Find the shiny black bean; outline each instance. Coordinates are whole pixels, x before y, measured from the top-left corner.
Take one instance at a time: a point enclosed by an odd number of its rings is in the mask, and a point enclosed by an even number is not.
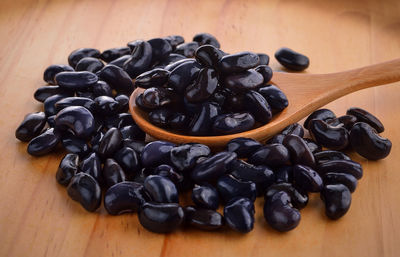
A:
[[[201,68],[202,68],[200,64],[195,61],[196,60],[186,61],[182,60],[183,62],[177,66],[172,70],[168,79],[168,86],[172,88],[179,93],[183,93],[188,86],[196,79],[199,73]]]
[[[220,195],[223,201],[227,202],[234,198],[239,197],[245,197],[253,201],[256,199],[257,193],[256,188],[256,184],[250,181],[242,181],[230,175],[223,175],[218,179],[217,184],[217,188]]]
[[[96,107],[97,112],[98,112],[103,115],[108,115],[117,114],[119,110],[120,106],[118,102],[113,98],[108,96],[98,96],[100,97],[96,97],[94,100]]]
[[[51,85],[56,85],[55,77],[58,73],[66,71],[74,71],[74,70],[71,66],[65,65],[49,65],[51,66],[47,67],[45,71],[44,70],[43,79],[44,81]]]
[[[126,73],[123,69],[119,67],[114,65],[108,64],[101,71],[100,69],[99,75],[98,75],[100,79],[108,83],[111,88],[116,90],[117,92],[129,95],[133,92],[134,88],[133,82],[128,73]]]
[[[44,111],[47,117],[58,114],[57,113],[57,111],[55,105],[58,101],[66,97],[67,97],[67,95],[61,94],[57,94],[49,97],[44,101]]]
[[[56,115],[52,115],[52,116],[47,117],[47,123],[50,128],[54,128],[55,126],[55,119]]]
[[[322,146],[313,140],[308,138],[303,138],[304,142],[308,145],[307,146],[309,149],[314,155],[315,158],[315,153],[317,153],[321,151],[322,151]]]
[[[164,68],[170,64],[171,64],[184,59],[189,59],[184,56],[179,54],[171,53],[170,55],[156,66],[153,68]]]
[[[220,48],[220,44],[216,38],[212,35],[208,33],[198,33],[200,34],[196,34],[193,38],[193,41],[198,42],[200,46],[205,45],[211,45],[217,48]]]
[[[265,87],[261,87],[258,91],[267,101],[273,110],[275,112],[279,112],[286,108],[289,104],[288,100],[286,96],[279,88],[274,85],[269,85]]]
[[[223,105],[222,105],[224,109],[230,112],[241,112],[244,110],[246,110],[245,101],[245,96],[242,94],[231,94],[227,95]]]
[[[115,128],[118,127],[119,121],[119,114],[109,115],[105,115],[97,114],[97,116],[95,116],[97,122],[101,122],[102,128],[103,130],[107,130],[111,128]]]
[[[334,126],[342,126],[345,128],[349,131],[350,131],[353,126],[357,121],[357,119],[355,116],[351,115],[345,115],[332,119],[326,121],[329,125]]]
[[[253,164],[256,165],[265,165],[273,167],[276,167],[288,164],[290,161],[290,157],[288,149],[283,145],[281,144],[270,144],[261,147],[249,157],[248,161]]]
[[[372,160],[377,160],[382,159],[388,156],[392,148],[392,144],[390,140],[386,138],[381,137],[376,131],[373,127],[366,123],[362,122],[357,122],[353,127],[350,132],[349,140],[352,147],[356,152],[365,158]]]
[[[105,182],[105,186],[108,188],[118,183],[122,182],[126,180],[124,172],[120,165],[113,159],[109,158],[105,160],[104,166],[102,172],[103,177]]]
[[[98,183],[93,177],[88,174],[84,173],[77,173],[71,180],[67,188],[68,195],[75,201],[79,202],[87,211],[92,212],[96,211],[100,207],[101,203],[101,189]]]
[[[269,66],[265,65],[260,65],[256,67],[255,70],[263,76],[263,82],[264,84],[269,82],[271,79],[273,75],[273,71],[272,70]]]
[[[147,112],[151,110],[150,108],[146,107],[144,103],[143,102],[143,93],[142,93],[138,95],[135,100],[135,105],[139,107],[142,110]]]
[[[279,143],[277,144],[282,144],[284,139],[286,136],[287,135],[280,134],[276,134],[276,135],[269,139],[266,143],[267,144],[274,144]]]
[[[92,87],[88,88],[88,91],[84,90],[86,91],[76,91],[76,94],[74,94],[78,97],[82,97],[87,98],[94,100],[95,96],[93,92],[89,91]]]
[[[226,88],[217,88],[213,95],[210,97],[210,101],[213,102],[217,103],[219,106],[223,106],[224,108],[228,106],[229,105],[224,103],[226,103],[226,99],[231,95],[231,90],[230,90]],[[244,108],[240,109],[243,110],[243,109]]]
[[[299,190],[294,187],[291,183],[284,182],[280,182],[269,187],[266,192],[265,191],[264,197],[266,201],[272,197],[275,193],[282,191],[287,193],[290,198],[291,204],[296,208],[300,210],[300,209],[304,208],[308,204],[309,198],[307,193]]]
[[[134,125],[136,125],[135,120],[134,122],[133,118],[130,113],[122,113],[118,114],[118,123],[117,127],[120,128],[127,126]]]
[[[173,49],[174,49],[180,44],[184,43],[185,41],[183,37],[179,35],[171,35],[163,38],[165,39],[165,40],[169,42]]]
[[[172,104],[177,101],[176,100],[176,96],[171,90],[164,88],[154,87],[146,89],[143,93],[143,104],[146,108],[150,109],[154,109],[167,106]]]
[[[93,150],[93,151],[97,152],[98,150],[99,144],[101,140],[104,136],[104,133],[101,131],[99,131],[95,134],[94,134],[90,140],[90,144]]]
[[[149,42],[144,41],[140,41],[134,48],[131,55],[131,58],[126,61],[123,66],[123,69],[128,73],[131,78],[134,78],[140,74],[146,71],[147,71],[151,64],[152,56],[152,47]]]
[[[226,222],[229,227],[239,232],[244,233],[248,233],[253,229],[254,225],[254,215],[255,211],[254,209],[254,205],[252,201],[246,198],[239,198],[237,199],[232,199],[224,208],[224,217]]]
[[[383,132],[384,130],[384,126],[377,117],[376,117],[370,113],[365,110],[364,110],[360,108],[354,107],[347,110],[346,114],[355,116],[359,122],[364,122],[368,124],[372,127],[379,133]]]
[[[255,119],[254,118],[250,113],[245,112],[243,113],[233,113],[220,115],[215,118],[213,125],[213,130],[214,134],[218,135],[233,134],[243,132],[249,130],[253,128],[255,123]]]
[[[262,144],[257,141],[250,138],[246,138],[240,137],[231,140],[227,143],[226,147],[227,151],[231,152],[235,152],[237,154],[238,158],[246,158],[250,156],[262,146]]]
[[[95,112],[95,103],[92,99],[83,97],[67,97],[60,100],[55,103],[56,112],[58,112],[63,109],[70,106],[80,106],[84,107],[90,111],[91,113]]]
[[[99,147],[98,152],[103,158],[112,156],[116,151],[120,149],[122,142],[122,136],[120,131],[116,128],[110,128],[104,135],[99,144]]]
[[[84,173],[91,175],[100,185],[102,185],[104,181],[103,179],[101,167],[101,160],[98,154],[94,152],[92,152],[82,159],[81,164],[80,162],[78,171]]]
[[[261,122],[259,123],[265,124],[269,122],[272,118],[272,113],[271,108],[266,99],[259,93],[255,91],[250,91],[245,94],[245,105],[247,110],[255,117],[256,121]]]
[[[201,64],[206,67],[218,68],[218,63],[223,56],[223,55],[222,51],[215,47],[211,45],[205,45],[198,47],[195,53],[195,57],[197,61]]]
[[[310,120],[317,119],[325,121],[336,118],[336,116],[331,110],[327,109],[320,109],[313,112],[313,113],[308,116],[303,125],[304,125],[304,128],[309,129]]]
[[[201,109],[198,114],[194,117],[190,125],[189,124],[189,129],[188,133],[192,135],[200,136],[203,135],[208,135],[211,131],[214,119],[214,118],[218,116],[220,112],[220,108],[214,103],[209,103],[207,102],[201,105]]]
[[[235,160],[230,163],[229,168],[230,174],[236,178],[242,181],[250,181],[256,184],[257,195],[261,195],[267,188],[275,182],[275,176],[273,171],[269,167],[260,165],[256,166],[248,163],[242,160]]]
[[[261,73],[260,73],[253,69],[250,69],[239,73],[235,73],[227,75],[224,80],[224,85],[228,88],[235,92],[245,92],[251,90],[256,90],[263,83],[264,79]]]
[[[333,150],[325,150],[327,151],[323,151],[315,153],[314,154],[315,159],[318,164],[320,164],[327,161],[336,160],[352,160],[347,155],[341,152]]]
[[[195,208],[194,207],[194,211],[187,215],[189,216],[185,218],[190,225],[196,228],[203,230],[211,231],[212,230],[216,230],[222,228],[224,225],[224,219],[222,215],[216,211],[207,209]],[[186,211],[185,214],[187,213]]]
[[[168,41],[164,39],[160,38],[156,38],[146,41],[151,45],[152,49],[152,56],[151,63],[153,64],[158,63],[162,61],[167,58],[172,51],[172,47]]]
[[[212,181],[215,180],[227,172],[228,170],[229,163],[233,161],[237,157],[236,153],[232,152],[220,152],[204,160],[197,164],[191,172],[191,177],[196,183],[200,183],[208,181]]]
[[[45,131],[41,134],[33,138],[29,143],[27,147],[27,152],[32,155],[35,156],[41,156],[51,152],[57,146],[60,141],[60,134],[52,128],[51,128]]]
[[[225,73],[232,73],[243,72],[249,69],[254,68],[258,65],[259,65],[260,60],[257,54],[250,52],[239,52],[239,53],[227,55],[223,56],[220,61],[218,67],[219,65],[219,70]]]
[[[118,103],[119,105],[118,111],[121,112],[128,112],[129,106],[129,97],[123,94],[116,96],[115,99]]]
[[[178,54],[184,55],[186,57],[190,58],[194,57],[195,52],[198,48],[200,45],[199,46],[198,42],[189,42],[187,43],[183,43],[178,45],[176,48],[174,52]]]
[[[132,124],[134,125],[127,126],[120,128],[122,139],[129,139],[144,140],[146,135],[136,124]]]
[[[323,146],[335,150],[340,150],[345,149],[348,145],[349,141],[348,136],[348,130],[343,127],[334,127],[321,120],[314,119],[310,121],[309,125],[309,129],[310,133],[314,140]]]
[[[80,138],[78,138],[72,133],[73,132],[67,131],[63,133],[61,141],[63,146],[68,152],[72,153],[77,154],[80,156],[84,156],[88,154],[91,149],[90,148],[86,141]]]
[[[158,87],[162,86],[168,82],[168,80],[170,72],[166,70],[159,68],[157,68],[143,73],[136,77],[135,82],[135,86],[143,88]]]
[[[189,123],[190,123],[190,119],[189,115],[182,113],[178,113],[174,112],[170,117],[168,122],[171,129],[177,130],[181,130],[186,129]]]
[[[189,58],[183,57],[185,58],[172,62],[164,67],[164,69],[170,72],[172,71],[176,68],[182,64],[186,62],[190,62],[192,63],[199,64],[198,67],[199,69],[202,68],[200,64],[196,62],[197,61],[191,58]],[[183,55],[178,55],[181,56]]]
[[[306,192],[318,192],[322,190],[323,185],[323,181],[322,179],[317,172],[310,168],[310,167],[302,165],[295,165],[293,168],[293,182],[296,187],[301,189]]]
[[[294,123],[284,128],[280,133],[284,135],[296,135],[302,138],[304,135],[304,130],[302,126],[298,123]]]
[[[150,231],[157,233],[169,233],[177,229],[184,221],[184,213],[183,209],[179,204],[175,203],[144,203],[142,207],[139,212],[139,221],[143,227]]]
[[[143,150],[141,154],[141,162],[144,167],[154,167],[158,166],[162,164],[167,164],[171,163],[170,156],[170,152],[173,147],[175,147],[175,144],[169,142],[163,141],[155,141],[148,143],[143,149]]]
[[[200,186],[195,186],[192,191],[192,196],[191,196],[193,203],[197,206],[202,208],[215,210],[218,208],[219,204],[219,200],[218,191],[213,186],[209,185],[202,185]]]
[[[134,150],[138,153],[141,153],[143,149],[145,146],[145,142],[142,140],[136,140],[126,139],[124,140],[123,141],[123,146],[126,147],[130,148]]]
[[[285,165],[280,167],[274,172],[276,180],[276,183],[292,183],[293,177],[293,166],[292,166]]]
[[[137,212],[144,203],[150,200],[144,189],[142,185],[138,183],[129,181],[124,181],[126,182],[121,182],[110,187],[106,192],[104,198],[104,206],[107,212],[112,215],[117,215],[130,212]]]
[[[325,185],[336,184],[342,184],[346,186],[352,194],[354,192],[356,188],[358,183],[357,179],[353,176],[349,174],[343,173],[337,173],[333,172],[331,173],[327,173],[323,176],[323,180]]]
[[[76,71],[86,71],[90,72],[95,73],[100,70],[104,67],[104,65],[102,61],[96,58],[90,57],[84,57],[78,62],[75,68]]]
[[[292,49],[286,48],[281,48],[275,52],[275,57],[279,63],[289,70],[300,71],[302,71],[308,68],[310,62],[308,57],[304,55],[294,51]]]
[[[336,184],[334,185],[326,185],[321,192],[321,198],[325,204],[325,213],[328,218],[335,220],[340,218],[347,213],[350,207],[351,203],[351,193],[345,185],[341,184]]]
[[[145,179],[144,183],[144,187],[146,191],[154,202],[163,203],[177,203],[179,202],[178,191],[174,183],[169,179],[165,177],[157,175],[150,175]]]
[[[60,87],[67,90],[84,90],[95,84],[98,80],[98,76],[95,74],[91,72],[85,71],[77,71],[79,72],[71,71],[64,71],[66,72],[61,72],[59,73],[55,76],[55,80]]]
[[[163,108],[159,108],[161,109],[152,110],[154,111],[149,112],[148,118],[150,122],[158,127],[165,128],[167,128],[169,125],[169,120],[172,114],[172,113],[169,109]]]
[[[105,50],[101,53],[100,58],[104,61],[108,63],[117,59],[125,55],[130,55],[131,53],[131,51],[129,47],[119,47],[117,48],[112,48]]]
[[[205,101],[214,93],[218,85],[218,81],[217,72],[210,68],[204,68],[200,70],[200,71],[197,77],[193,83],[186,87],[185,92],[185,96],[188,101],[196,103]]]
[[[305,142],[302,138],[296,135],[287,135],[283,141],[283,144],[289,151],[292,163],[293,164],[300,164],[305,165],[310,167],[314,167],[315,165],[315,159],[312,153]]]
[[[99,80],[98,82],[91,87],[91,89],[90,89],[93,94],[94,97],[101,96],[113,96],[112,90],[110,86],[104,81]]]
[[[189,170],[193,168],[196,164],[197,159],[203,156],[207,157],[210,155],[211,151],[209,147],[203,144],[189,143],[190,144],[185,144],[172,148],[170,152],[170,159],[172,164],[180,171]]]
[[[286,232],[291,230],[297,227],[301,219],[300,211],[292,206],[291,199],[288,193],[284,191],[279,191],[275,193],[275,194],[268,198],[264,205],[264,217],[268,224],[274,229],[281,232]]]
[[[46,123],[46,116],[44,112],[37,112],[33,113],[30,113],[25,116],[24,119],[18,127],[15,132],[15,137],[21,141],[27,142],[34,138],[34,137],[38,136],[43,129]]]
[[[118,67],[122,69],[123,69],[123,66],[126,61],[128,61],[131,57],[131,56],[129,53],[128,55],[124,55],[108,63],[109,65],[113,65]]]
[[[74,175],[77,173],[78,169],[79,156],[76,154],[69,153],[64,156],[60,163],[56,173],[56,179],[58,183],[64,186],[67,186]]]
[[[73,91],[70,91],[62,88],[56,85],[54,86],[44,86],[37,89],[34,94],[34,98],[38,101],[40,102],[44,102],[47,98],[54,95],[58,95],[73,96]]]
[[[332,161],[328,161],[318,164],[317,169],[318,173],[322,176],[324,176],[324,174],[333,172],[342,173],[353,175],[356,179],[361,179],[363,175],[363,171],[362,167],[359,163],[349,160],[330,160]]]
[[[79,106],[70,106],[72,107],[67,107],[60,111],[55,118],[56,127],[61,128],[61,129],[66,127],[72,129],[75,135],[76,136],[82,138],[87,138],[93,133],[95,129],[95,125],[94,118],[90,111],[83,107]]]
[[[268,65],[269,63],[270,58],[269,57],[267,54],[259,53],[257,54],[259,58],[259,65]]]
[[[184,179],[183,175],[175,171],[174,168],[169,165],[165,164],[162,164],[154,169],[152,173],[155,175],[157,175],[165,177],[171,180],[177,187],[182,183]]]
[[[128,180],[132,180],[135,176],[141,170],[140,155],[133,149],[129,147],[125,146],[124,146],[115,153],[113,158],[114,158],[123,169],[125,173],[127,181]]]

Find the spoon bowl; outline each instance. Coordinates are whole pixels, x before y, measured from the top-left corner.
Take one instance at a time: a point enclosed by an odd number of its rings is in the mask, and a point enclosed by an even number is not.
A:
[[[239,137],[247,137],[262,142],[278,133],[287,126],[300,120],[319,108],[340,97],[365,88],[377,86],[400,81],[400,59],[396,59],[391,61],[342,72],[326,74],[303,74],[274,72],[271,82],[282,90],[287,96],[289,103],[288,107],[281,112],[273,116],[273,119],[269,123],[248,131],[234,134],[218,136],[196,136],[184,135],[161,128],[154,125],[148,121],[148,114],[142,110],[136,105],[135,100],[138,95],[145,90],[141,88],[135,89],[130,98],[129,107],[134,120],[143,131],[155,138],[168,141],[179,144],[184,143],[195,142],[205,144],[214,149],[222,149],[229,140]]]

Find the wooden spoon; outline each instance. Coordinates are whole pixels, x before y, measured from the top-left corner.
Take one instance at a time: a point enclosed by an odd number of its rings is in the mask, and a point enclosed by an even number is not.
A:
[[[252,138],[259,141],[263,141],[271,137],[279,132],[287,126],[300,120],[319,108],[340,97],[362,89],[400,81],[400,59],[396,59],[391,61],[342,72],[326,74],[302,74],[274,72],[271,82],[279,87],[286,95],[289,101],[289,106],[280,113],[274,116],[271,122],[255,129],[240,133],[221,136],[191,136],[179,134],[160,128],[150,123],[147,119],[147,113],[139,109],[135,103],[135,98],[145,90],[138,88],[131,94],[129,106],[130,111],[135,121],[143,131],[155,138],[168,141],[175,143],[182,143],[195,142],[205,144],[215,149],[220,149],[224,147],[229,140],[239,137],[243,137]]]

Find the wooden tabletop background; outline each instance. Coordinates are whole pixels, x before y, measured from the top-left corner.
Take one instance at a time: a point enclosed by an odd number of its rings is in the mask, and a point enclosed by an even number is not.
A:
[[[102,50],[125,45],[128,41],[177,34],[183,35],[188,42],[196,32],[210,32],[220,40],[223,50],[230,52],[248,50],[268,53],[271,57],[271,66],[276,70],[280,68],[273,56],[276,49],[283,46],[290,47],[310,57],[309,73],[324,73],[340,71],[389,60],[400,57],[400,0],[375,1],[323,0],[222,1],[210,0],[175,1],[171,0],[150,1],[82,0],[69,1],[29,0],[1,0],[0,5],[0,256],[71,256],[75,257],[124,256],[145,257],[162,256],[335,256],[399,256],[400,243],[400,83],[364,90],[339,99],[327,106],[339,114],[344,114],[347,108],[354,106],[365,108],[378,116],[387,128],[382,136],[390,138],[393,144],[391,155],[384,160],[373,162],[352,154],[355,160],[362,163],[365,173],[353,197],[350,211],[339,221],[330,221],[324,215],[323,205],[318,195],[312,196],[308,206],[301,211],[302,219],[297,229],[287,233],[278,233],[268,227],[262,216],[262,199],[256,201],[256,221],[254,230],[245,236],[231,231],[206,232],[189,229],[181,230],[169,235],[161,235],[148,232],[140,226],[136,214],[109,217],[102,208],[98,213],[88,213],[68,197],[65,188],[56,183],[54,175],[63,152],[35,159],[26,153],[26,144],[18,142],[14,136],[14,131],[26,113],[39,110],[42,106],[31,97],[35,89],[45,84],[42,80],[43,70],[50,64],[67,62],[67,55],[78,47],[94,47]]]

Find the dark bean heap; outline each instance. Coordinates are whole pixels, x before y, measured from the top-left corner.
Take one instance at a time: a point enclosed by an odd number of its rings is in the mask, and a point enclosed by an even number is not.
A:
[[[180,133],[199,136],[233,134],[249,130],[257,126],[268,123],[272,118],[273,114],[280,112],[288,106],[288,101],[284,93],[277,87],[270,84],[273,70],[268,66],[269,60],[268,55],[249,52],[241,52],[233,54],[227,54],[219,49],[220,45],[214,36],[207,34],[198,34],[193,38],[193,42],[183,43],[183,39],[176,47],[171,47],[166,39],[154,39],[140,43],[149,46],[142,51],[154,60],[148,66],[132,71],[125,67],[131,77],[137,76],[135,82],[135,86],[145,88],[144,92],[137,97],[136,104],[143,110],[147,112],[149,121],[159,127],[171,129]]]

